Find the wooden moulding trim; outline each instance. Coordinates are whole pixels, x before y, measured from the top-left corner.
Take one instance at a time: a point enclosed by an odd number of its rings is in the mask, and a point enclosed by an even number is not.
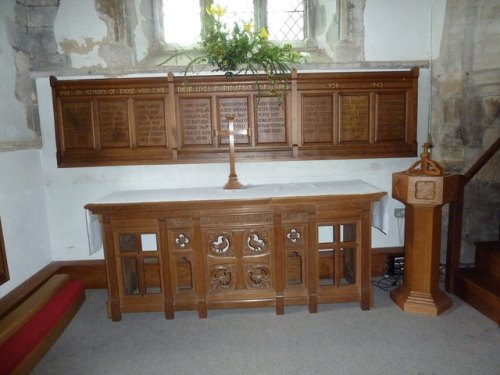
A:
[[[2,319],[30,296],[54,274],[70,274],[73,280],[80,280],[84,281],[88,289],[107,289],[107,280],[104,260],[82,260],[80,261],[56,261],[51,263],[35,274],[5,296],[0,299],[0,319]],[[380,248],[372,248],[372,277],[382,276],[381,271],[389,255],[396,255],[404,253],[404,247],[382,247]]]

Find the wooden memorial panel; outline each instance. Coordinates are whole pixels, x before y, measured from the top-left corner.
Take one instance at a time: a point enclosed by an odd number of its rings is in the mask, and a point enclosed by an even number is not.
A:
[[[376,98],[376,141],[404,141],[406,134],[406,115],[407,101],[405,92],[398,92],[394,93],[377,93]]]
[[[363,142],[368,143],[370,140],[370,99],[368,94],[339,94],[339,143],[352,142]]]
[[[302,101],[302,130],[303,128],[302,138],[304,144],[315,143],[333,143],[333,101],[331,95],[304,95]]]
[[[110,147],[129,147],[130,145],[128,114],[127,100],[114,101],[108,100],[102,100],[104,101],[99,101],[98,106],[100,138],[100,143],[103,148]]]
[[[212,133],[211,99],[206,97],[202,97],[200,98],[182,98],[179,100],[180,114],[180,126],[182,130],[181,136],[182,146],[211,146],[213,142]]]
[[[286,103],[280,103],[279,98],[273,96],[257,97],[256,122],[257,126],[256,139],[257,144],[287,144],[287,135],[285,111]]]
[[[227,116],[235,116],[234,125],[234,130],[244,130],[250,128],[249,117],[249,97],[224,97],[219,99],[219,130],[228,130],[228,123]],[[235,144],[249,144],[249,136],[247,135],[237,134],[234,136]],[[220,140],[222,145],[229,145],[229,136],[222,136]]]
[[[135,125],[137,134],[137,145],[140,147],[163,147],[167,145],[164,100],[162,99],[157,99],[155,100],[135,100],[134,103]]]
[[[235,115],[235,131],[248,130],[248,134],[237,134],[235,140],[238,161],[253,160],[295,160],[415,156],[417,152],[416,131],[417,125],[418,67],[408,71],[309,73],[298,73],[294,70],[289,78],[286,98],[282,102],[270,93],[270,85],[264,76],[237,75],[230,79],[220,75],[212,76],[174,77],[171,73],[166,77],[74,80],[61,80],[51,77],[56,125],[57,162],[62,167],[139,164],[219,162],[228,160],[228,137],[218,134],[228,129],[227,115]]]
[[[61,115],[62,129],[64,135],[62,141],[63,147],[66,149],[78,149],[95,148],[92,108],[92,101],[66,101],[62,103]]]

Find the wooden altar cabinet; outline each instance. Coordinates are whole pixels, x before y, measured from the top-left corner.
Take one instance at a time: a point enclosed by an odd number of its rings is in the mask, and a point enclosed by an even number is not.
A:
[[[326,303],[359,301],[362,309],[369,309],[372,303],[372,292],[370,282],[370,260],[372,215],[387,217],[385,211],[386,193],[364,181],[349,181],[302,183],[252,186],[239,190],[224,190],[220,188],[199,188],[116,192],[85,206],[93,214],[97,214],[102,225],[108,284],[108,314],[112,320],[121,320],[121,312],[164,311],[167,319],[172,319],[176,310],[198,310],[199,317],[207,317],[207,309],[267,306],[274,306],[277,314],[283,314],[287,305],[309,305],[309,312],[317,312],[317,304]]]

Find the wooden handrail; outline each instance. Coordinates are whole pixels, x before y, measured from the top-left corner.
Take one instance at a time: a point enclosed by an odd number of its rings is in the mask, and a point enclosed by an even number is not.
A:
[[[496,153],[500,148],[500,136],[481,156],[469,169],[466,173],[461,176],[458,188],[459,189],[458,200],[449,204],[449,210],[447,247],[446,262],[445,288],[446,292],[455,293],[454,282],[454,275],[459,270],[460,264],[461,243],[464,196],[464,190],[466,185]]]
[[[465,180],[465,184],[467,184],[480,170],[495,154],[500,148],[500,136],[488,149],[487,151],[483,153],[481,157],[474,163],[464,175]]]

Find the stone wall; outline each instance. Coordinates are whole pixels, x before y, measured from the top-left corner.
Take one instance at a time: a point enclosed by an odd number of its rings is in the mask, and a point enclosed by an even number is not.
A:
[[[500,3],[495,0],[457,0],[448,1],[440,56],[432,62],[432,134],[435,146],[434,158],[441,161],[447,170],[464,174],[480,156],[500,135],[500,42]],[[474,262],[474,241],[497,240],[499,233],[500,194],[500,153],[498,153],[469,184],[465,191],[462,254],[462,261],[466,263]]]

